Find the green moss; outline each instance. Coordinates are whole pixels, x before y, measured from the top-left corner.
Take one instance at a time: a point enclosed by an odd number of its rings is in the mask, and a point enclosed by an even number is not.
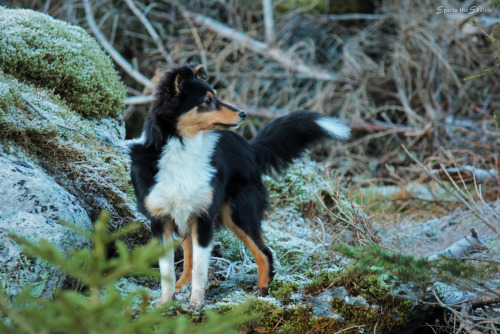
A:
[[[247,333],[273,333],[296,334],[316,334],[333,333],[345,328],[345,324],[342,320],[335,318],[322,317],[318,318],[312,315],[312,309],[306,306],[290,307],[279,307],[274,303],[264,299],[259,298],[252,308],[251,311],[261,314],[259,319],[240,331]],[[355,333],[349,331],[346,333]]]
[[[0,64],[0,68],[6,72],[25,82],[33,83],[57,94],[64,98],[70,107],[84,116],[99,119],[108,116],[117,117],[122,111],[126,92],[110,59],[103,51],[95,40],[81,28],[53,18],[47,15],[30,10],[0,8]]]
[[[304,307],[298,307],[283,311],[283,324],[279,330],[283,333],[290,334],[307,333],[311,333],[311,328],[314,322],[315,322],[315,318],[311,316],[311,310]]]
[[[347,323],[351,325],[362,326],[368,328],[373,328],[376,326],[379,331],[384,332],[388,332],[404,324],[406,320],[406,316],[401,316],[402,312],[406,311],[406,314],[409,310],[409,306],[406,302],[396,306],[398,311],[380,308],[375,308],[369,305],[349,304],[340,298],[337,298],[332,301],[331,305],[333,310],[340,313]]]
[[[331,269],[326,269],[319,272],[310,273],[311,276],[313,276],[313,280],[308,284],[304,287],[304,292],[309,295],[316,295],[322,292],[326,289],[334,286],[337,281],[341,275],[340,271],[329,270]]]
[[[285,304],[289,302],[291,294],[298,291],[299,287],[297,283],[293,281],[286,281],[275,278],[270,285],[270,290],[271,296],[279,300]]]
[[[351,334],[370,331],[376,326],[378,332],[387,333],[404,325],[412,308],[412,302],[390,294],[387,286],[377,276],[364,276],[358,275],[352,270],[346,270],[341,272],[330,270],[324,270],[319,272],[309,273],[315,278],[304,289],[292,279],[278,278],[272,282],[270,288],[272,298],[258,298],[252,308],[252,310],[262,315],[257,320],[242,330],[246,333],[261,333],[312,334],[334,333],[340,331]],[[332,312],[339,313],[339,317],[331,316],[319,317],[315,315],[312,304],[307,302],[307,295],[305,302],[297,304],[289,304],[290,294],[296,291],[300,293],[318,294],[327,289],[344,286],[350,296],[357,297],[351,299],[351,303],[347,302],[342,298],[334,298],[330,305]],[[217,308],[218,312],[226,313],[232,310],[238,303],[218,303]]]
[[[411,301],[406,300],[401,297],[390,294],[389,289],[381,280],[378,276],[372,275],[361,275],[350,269],[347,269],[341,272],[323,271],[316,275],[317,277],[309,284],[305,287],[305,292],[313,295],[321,293],[326,289],[342,286],[348,291],[350,296],[361,296],[367,301],[367,305],[353,304],[346,303],[342,298],[337,298],[333,300],[331,305],[334,312],[340,313],[347,323],[351,325],[360,325],[372,327],[376,324],[378,329],[389,331],[404,324],[412,307]]]

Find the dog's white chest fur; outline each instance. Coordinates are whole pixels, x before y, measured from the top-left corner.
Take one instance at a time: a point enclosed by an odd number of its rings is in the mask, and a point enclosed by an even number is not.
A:
[[[178,230],[179,234],[183,236],[189,233],[188,219],[193,215],[207,210],[212,200],[213,190],[210,184],[216,170],[210,163],[216,145],[219,138],[218,133],[201,131],[194,137],[190,139],[183,139],[183,143],[178,139],[170,139],[164,147],[158,165],[159,171],[155,177],[156,183],[146,199],[146,206],[154,217],[167,216],[173,218]]]

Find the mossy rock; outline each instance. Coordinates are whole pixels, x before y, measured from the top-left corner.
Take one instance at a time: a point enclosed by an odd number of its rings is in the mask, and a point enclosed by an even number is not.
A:
[[[96,40],[89,35],[84,29],[35,11],[22,9],[7,9],[0,6],[0,69],[14,76],[20,80],[42,87],[61,96],[71,108],[86,117],[99,119],[110,116],[117,117],[122,112],[126,90],[114,68],[111,60],[100,47]]]
[[[338,287],[344,287],[351,296],[356,297],[365,302],[361,303],[350,297],[354,302],[347,303],[343,298],[336,298],[331,301],[331,307],[334,312],[340,313],[347,325],[360,326],[371,328],[375,326],[384,332],[389,332],[397,328],[403,327],[408,322],[409,314],[413,307],[413,302],[398,296],[391,294],[389,288],[383,281],[380,276],[372,275],[361,275],[350,269],[338,272],[328,270],[324,270],[314,274],[315,279],[304,288],[305,293],[314,295],[331,288]]]
[[[129,164],[123,141],[124,137],[123,124],[119,118],[87,119],[68,107],[58,96],[39,87],[25,83],[0,70],[0,154],[4,152],[45,170],[57,183],[65,188],[78,199],[91,219],[95,220],[102,210],[108,210],[111,214],[111,225],[113,229],[134,221],[142,221],[135,209],[135,199],[129,175]],[[131,245],[144,242],[150,237],[145,227],[126,242]],[[36,113],[25,101],[30,101],[37,109]]]

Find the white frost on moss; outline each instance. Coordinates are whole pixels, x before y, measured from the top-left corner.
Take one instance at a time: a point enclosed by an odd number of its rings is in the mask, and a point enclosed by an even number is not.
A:
[[[320,165],[314,161],[306,158],[296,160],[294,164],[282,175],[275,179],[267,176],[263,178],[265,184],[269,192],[270,199],[272,207],[285,207],[290,212],[300,212],[309,201],[317,202],[317,193],[328,189],[327,185],[322,178],[324,174]]]
[[[82,28],[54,18],[42,13],[31,10],[21,9],[8,9],[0,7],[0,68],[25,82],[36,84],[63,97],[73,109],[86,117],[101,118],[109,116],[117,117],[121,112],[124,106],[125,88],[121,82],[110,58],[106,55],[97,42]]]

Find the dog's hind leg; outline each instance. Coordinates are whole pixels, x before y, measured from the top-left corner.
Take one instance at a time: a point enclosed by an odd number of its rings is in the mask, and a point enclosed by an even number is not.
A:
[[[257,208],[251,208],[246,212],[232,212],[230,205],[226,202],[221,209],[221,216],[224,225],[235,233],[238,238],[245,244],[252,254],[256,262],[258,269],[258,281],[257,285],[258,291],[261,295],[266,295],[268,291],[268,286],[274,276],[273,261],[272,253],[263,240],[260,224],[260,214]]]
[[[176,291],[181,290],[191,283],[192,278],[193,260],[193,241],[190,235],[183,240],[182,244],[184,256],[183,271],[181,276],[177,282],[175,287]]]

